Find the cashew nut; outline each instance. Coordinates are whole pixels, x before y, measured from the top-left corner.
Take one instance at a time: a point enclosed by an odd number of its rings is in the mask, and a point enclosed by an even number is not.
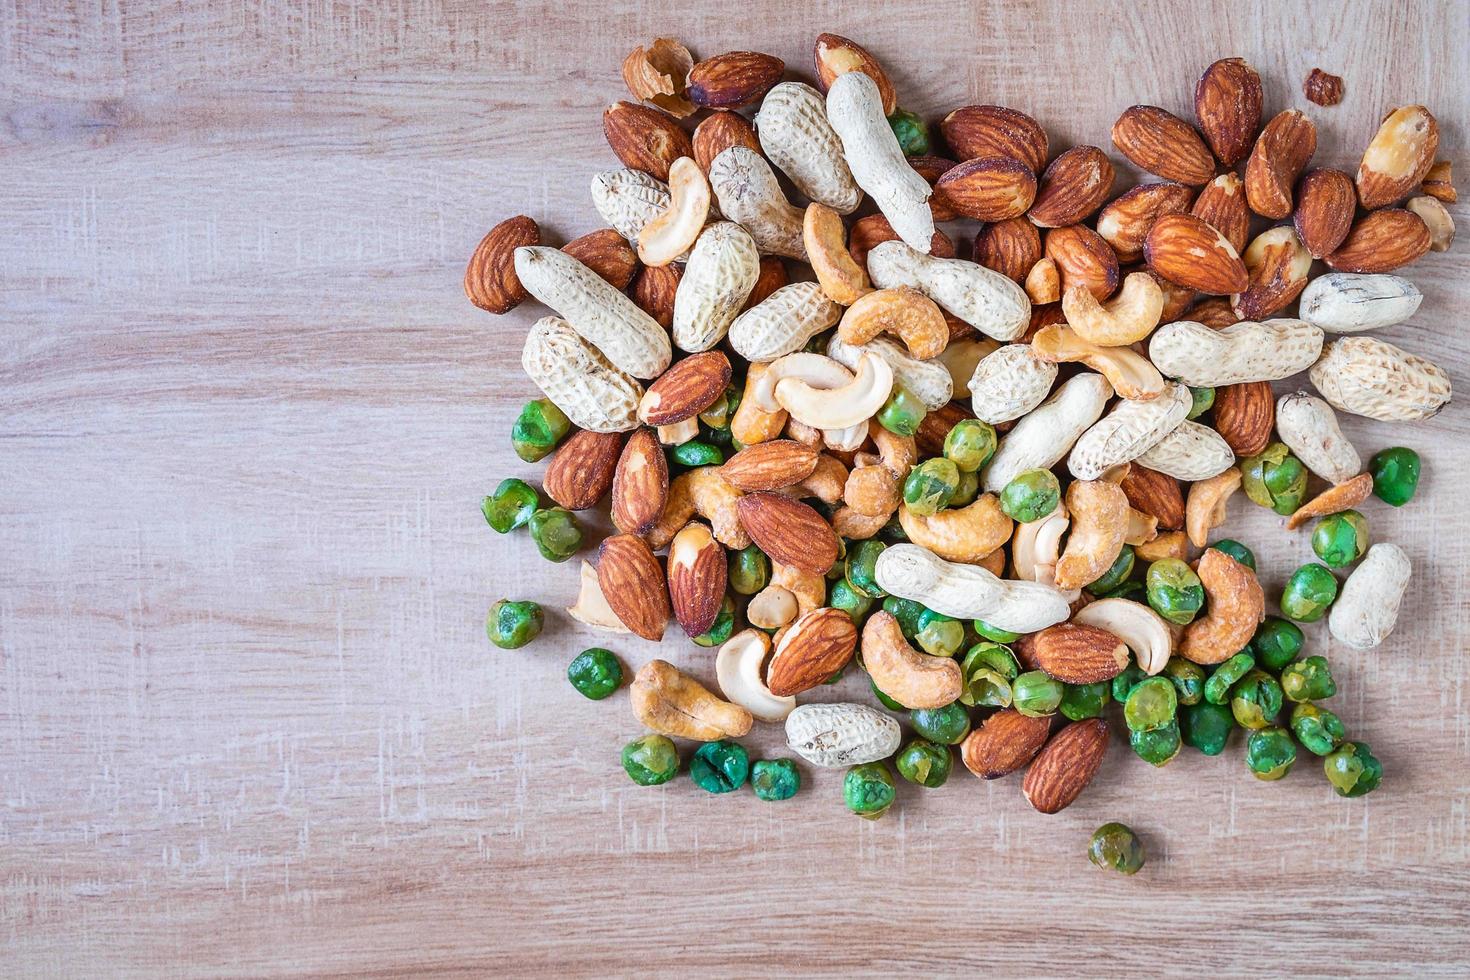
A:
[[[1072,622],[1104,629],[1121,639],[1133,653],[1140,668],[1151,676],[1163,670],[1173,652],[1174,638],[1167,622],[1147,605],[1134,601],[1120,598],[1104,598],[1090,603],[1073,615]]]
[[[899,478],[882,463],[866,464],[860,462],[849,473],[843,489],[842,499],[845,504],[859,515],[870,517],[880,517],[885,521],[893,514],[901,499]]]
[[[1060,504],[1052,513],[1036,521],[1016,524],[1011,544],[1011,557],[1014,576],[1019,579],[1055,586],[1055,573],[1063,536],[1070,525],[1070,518],[1064,505]]]
[[[1120,397],[1135,400],[1149,400],[1165,393],[1165,382],[1158,369],[1148,360],[1127,347],[1102,347],[1088,342],[1068,326],[1053,325],[1041,328],[1032,339],[1031,346],[1035,356],[1055,362],[1080,362],[1102,374]]]
[[[743,397],[731,421],[731,436],[743,446],[750,446],[777,438],[786,426],[788,416],[784,410],[768,411],[759,407],[756,402],[756,392],[762,387],[764,377],[770,368],[769,364],[753,363],[748,366]]]
[[[1219,474],[1233,464],[1235,456],[1228,443],[1213,429],[1187,419],[1152,447],[1137,457],[1136,462],[1147,468],[1184,481],[1197,481]]]
[[[652,731],[665,735],[707,741],[743,736],[749,732],[753,722],[752,713],[745,708],[717,698],[700,684],[663,660],[651,660],[637,671],[630,689],[630,697],[634,713],[640,722]]]
[[[801,82],[781,82],[765,95],[755,119],[759,140],[767,158],[790,178],[802,195],[841,214],[850,214],[860,204],[862,195],[842,155],[842,144],[827,118],[826,103],[822,93]]]
[[[932,192],[928,182],[910,166],[884,113],[881,95],[874,79],[861,72],[849,72],[833,80],[827,91],[827,118],[841,141],[844,157],[857,185],[869,194],[902,240],[923,253],[928,253],[935,228],[928,202]]]
[[[1395,625],[1402,598],[1411,575],[1411,563],[1406,553],[1393,543],[1380,543],[1372,546],[1355,570],[1346,579],[1328,615],[1328,627],[1333,638],[1352,649],[1367,650],[1381,644],[1391,633]]]
[[[1193,387],[1213,387],[1250,382],[1279,380],[1309,368],[1321,354],[1324,337],[1323,330],[1301,320],[1280,318],[1260,322],[1242,321],[1217,330],[1193,321],[1177,321],[1161,326],[1149,340],[1149,356],[1159,371]]]
[[[887,696],[911,710],[943,707],[957,700],[963,689],[963,675],[959,663],[950,657],[932,656],[914,649],[906,642],[896,619],[886,611],[878,611],[869,617],[863,629],[861,647],[864,666],[874,685]]]
[[[699,424],[697,416],[692,416],[679,422],[656,427],[657,440],[663,445],[670,446],[679,445],[697,437],[699,433]]]
[[[710,164],[709,181],[722,213],[748,231],[762,254],[773,254],[804,261],[808,260],[802,238],[804,210],[793,205],[786,199],[770,166],[761,154],[745,146],[734,145],[723,150]]]
[[[1168,382],[1164,395],[1147,401],[1123,399],[1103,418],[1088,428],[1077,440],[1068,457],[1067,465],[1072,475],[1083,480],[1097,479],[1110,468],[1133,461],[1153,446],[1186,419],[1192,405],[1192,396],[1186,386]]]
[[[1146,544],[1158,536],[1158,521],[1156,517],[1145,513],[1130,506],[1127,517],[1127,522],[1124,537],[1124,543],[1134,547]],[[1119,481],[1103,478],[1104,482],[1116,483]]]
[[[1031,302],[1035,305],[1043,305],[1056,302],[1061,298],[1061,281],[1060,272],[1054,258],[1044,256],[1034,263],[1024,278],[1024,289]]]
[[[695,511],[709,523],[715,538],[726,547],[738,550],[749,546],[752,541],[740,522],[737,509],[737,503],[742,494],[723,479],[717,466],[706,466],[689,471],[688,491]]]
[[[1300,318],[1330,334],[1354,333],[1391,326],[1409,319],[1418,310],[1423,298],[1419,289],[1406,279],[1393,275],[1332,272],[1314,279],[1301,294],[1299,304]]]
[[[900,480],[904,479],[918,459],[918,452],[915,438],[911,436],[900,436],[883,427],[875,427],[872,434],[876,448],[884,466]]]
[[[1362,470],[1362,458],[1341,430],[1335,412],[1327,402],[1304,391],[1284,395],[1277,401],[1275,423],[1279,437],[1310,471],[1335,485],[1350,479]]]
[[[905,503],[900,506],[898,512],[900,523],[911,541],[948,561],[977,564],[1004,544],[1011,537],[1013,522],[1000,508],[998,497],[986,492],[964,507],[943,509],[931,516],[916,515]]]
[[[1312,519],[1338,513],[1357,506],[1369,497],[1373,488],[1372,474],[1366,472],[1344,482],[1334,485],[1303,504],[1289,516],[1285,524],[1287,530],[1295,530]]]
[[[1105,481],[1076,480],[1067,489],[1065,501],[1073,522],[1064,550],[1056,565],[1056,584],[1059,589],[1078,590],[1095,580],[1108,570],[1121,552],[1128,525],[1129,505],[1126,496],[1119,485]]]
[[[719,221],[707,225],[696,240],[676,289],[671,329],[673,341],[682,351],[697,352],[711,349],[722,339],[750,296],[759,277],[760,265],[757,248],[749,233],[733,222]]]
[[[1198,664],[1209,665],[1223,662],[1246,646],[1264,616],[1264,594],[1254,572],[1222,551],[1211,548],[1203,553],[1196,570],[1206,594],[1206,615],[1189,624],[1179,651],[1180,655]]]
[[[976,263],[965,260],[929,256],[900,241],[885,241],[875,245],[867,254],[867,269],[874,284],[881,288],[908,286],[918,289],[942,308],[995,340],[1006,342],[1018,337],[1029,327],[1031,304],[1021,287],[1007,277]]]
[[[785,355],[773,361],[762,370],[759,379],[750,387],[749,395],[761,410],[769,413],[784,410],[775,394],[777,385],[785,379],[799,379],[811,387],[826,390],[837,388],[850,382],[853,376],[847,368],[830,357],[810,352],[800,351]]]
[[[854,425],[840,429],[822,429],[822,441],[827,449],[838,452],[855,452],[867,441],[870,427],[866,419]]]
[[[708,181],[696,162],[691,157],[680,157],[670,166],[669,183],[671,198],[669,206],[641,229],[638,235],[638,253],[645,266],[664,266],[684,255],[695,243],[708,218],[711,199]]]
[[[1106,303],[1102,303],[1083,285],[1072,285],[1062,298],[1062,309],[1068,323],[1075,332],[1087,342],[1104,347],[1124,346],[1143,340],[1158,324],[1164,308],[1164,294],[1157,281],[1148,272],[1133,272],[1126,277],[1118,294]]]
[[[579,574],[579,593],[575,604],[565,610],[572,618],[591,627],[615,633],[631,633],[611,609],[602,593],[596,570],[588,561],[582,559]]]
[[[980,566],[947,562],[926,549],[913,544],[895,544],[884,550],[875,564],[875,576],[880,587],[891,594],[916,601],[941,614],[962,619],[981,619],[997,628],[1019,633],[1031,633],[1067,619],[1070,614],[1070,604],[1079,594],[1074,591],[1063,591],[1040,583],[1003,580]]]
[[[842,500],[848,478],[847,468],[841,461],[825,453],[821,453],[817,457],[813,471],[800,481],[779,490],[797,498],[816,497],[831,506]]]
[[[1176,530],[1159,534],[1151,540],[1135,547],[1135,555],[1138,560],[1145,562],[1151,562],[1168,558],[1177,558],[1184,561],[1188,556],[1188,542],[1184,531]]]
[[[785,626],[794,620],[799,613],[796,596],[785,588],[778,585],[769,585],[750,599],[746,611],[746,617],[751,625],[766,630],[775,630]]]
[[[1193,483],[1188,492],[1185,523],[1190,543],[1199,548],[1204,548],[1208,542],[1208,534],[1211,529],[1224,523],[1227,513],[1227,501],[1242,485],[1242,472],[1237,468],[1231,467],[1218,475]]]
[[[1037,357],[1029,344],[1010,344],[1002,347],[983,357],[976,366],[967,386],[971,399],[971,405],[976,417],[993,425],[1017,419],[1034,409],[1047,397],[1058,374],[1057,363]]]
[[[736,634],[722,645],[716,657],[716,678],[722,692],[729,701],[745,709],[758,720],[772,723],[784,721],[796,706],[795,696],[779,697],[771,693],[763,678],[763,668],[770,649],[770,639],[766,634],[755,629],[747,629]]]
[[[982,473],[981,488],[985,491],[998,493],[1021,472],[1035,468],[1049,469],[1065,456],[1082,433],[1099,418],[1112,393],[1110,385],[1101,375],[1085,372],[1068,380],[1044,403],[1022,418],[1000,442],[996,452]]]
[[[839,323],[838,335],[846,344],[861,345],[870,341],[880,333],[890,333],[900,338],[914,357],[921,359],[933,358],[943,351],[949,340],[949,331],[943,314],[937,304],[916,289],[904,286],[873,291],[853,300]]]
[[[872,538],[887,524],[891,514],[875,515],[867,515],[861,514],[851,507],[845,505],[840,507],[833,513],[832,520],[833,531],[839,536],[850,541],[866,540]]]
[[[802,378],[788,375],[777,381],[774,391],[775,400],[795,419],[824,430],[844,429],[864,423],[880,410],[888,398],[893,386],[893,373],[886,361],[868,352],[860,359],[857,375],[841,385],[819,388]],[[846,369],[827,359],[845,373]]]
[[[826,296],[838,304],[850,306],[872,290],[865,270],[855,262],[847,247],[845,228],[841,217],[835,210],[815,202],[808,205],[804,215],[803,238],[809,261]]]
[[[732,347],[750,362],[771,361],[801,348],[814,336],[835,324],[841,315],[841,308],[826,298],[818,284],[811,282],[797,282],[781,287],[760,303],[740,314],[729,326],[728,337]]]
[[[822,575],[803,571],[795,567],[778,562],[772,559],[771,583],[786,589],[796,597],[798,608],[798,615],[805,615],[809,612],[824,605],[826,594],[826,582]]]
[[[696,513],[690,487],[693,480],[688,472],[671,480],[663,512],[655,526],[644,537],[652,550],[659,550],[669,545],[674,537],[690,520]]]
[[[945,364],[938,360],[926,361],[914,357],[903,344],[892,338],[879,335],[863,345],[852,345],[843,341],[837,332],[829,338],[827,349],[828,355],[850,369],[855,369],[864,353],[872,353],[884,359],[892,369],[896,380],[922,403],[928,411],[934,411],[948,404],[953,396],[953,381]]]

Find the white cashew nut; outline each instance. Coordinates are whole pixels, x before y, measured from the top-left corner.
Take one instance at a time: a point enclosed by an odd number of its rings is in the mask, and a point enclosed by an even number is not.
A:
[[[855,370],[864,353],[872,353],[884,359],[892,369],[896,382],[902,385],[923,404],[928,411],[935,411],[949,403],[953,396],[953,382],[949,372],[940,359],[928,361],[913,357],[902,343],[890,337],[880,336],[860,345],[847,344],[834,332],[828,343],[828,355],[850,369]]]
[[[595,568],[587,560],[582,560],[579,575],[579,593],[576,602],[565,610],[572,618],[586,625],[609,632],[627,634],[631,633],[609,606],[602,592]]]
[[[1012,542],[1012,562],[1015,578],[1055,586],[1056,564],[1060,556],[1062,539],[1071,522],[1064,504],[1059,503],[1052,513],[1036,521],[1017,524]]]
[[[1391,326],[1409,319],[1418,310],[1423,298],[1419,289],[1402,277],[1383,274],[1362,274],[1338,272],[1323,275],[1312,281],[1301,294],[1299,304],[1300,318],[1330,334],[1354,333]]]
[[[1328,403],[1304,391],[1281,396],[1277,403],[1275,421],[1279,438],[1301,461],[1309,470],[1333,484],[1343,483],[1362,471],[1362,458],[1341,430],[1335,413]]]
[[[1393,543],[1379,543],[1370,547],[1366,555],[1344,583],[1328,617],[1329,631],[1336,640],[1353,649],[1366,650],[1378,646],[1389,636],[1395,625],[1402,599],[1411,575],[1411,563],[1403,549]]]
[[[766,413],[785,411],[775,391],[783,381],[800,380],[810,389],[823,390],[840,389],[853,383],[853,375],[847,368],[829,357],[800,350],[775,360],[751,385],[748,395],[755,407]],[[868,420],[864,418],[850,425],[826,427],[816,425],[793,415],[794,421],[810,428],[821,428],[823,442],[828,448],[840,451],[854,451],[866,441],[869,429]],[[889,387],[893,384],[890,374]]]
[[[971,261],[930,256],[901,241],[884,241],[873,247],[867,255],[867,270],[874,284],[880,288],[912,287],[923,293],[941,307],[995,340],[1005,342],[1018,337],[1029,327],[1031,304],[1022,288],[1007,277]]]
[[[934,231],[933,215],[927,201],[933,192],[927,181],[910,166],[883,111],[883,101],[876,82],[863,72],[848,72],[835,79],[827,90],[827,118],[841,141],[844,157],[856,184],[869,194],[902,240],[924,254],[929,252]]]
[[[982,474],[982,490],[989,492],[999,492],[1022,471],[1037,468],[1049,469],[1064,457],[1084,431],[1099,419],[1113,391],[1107,380],[1097,373],[1085,372],[1068,380],[1044,403],[1021,419],[1000,442],[996,452]]]
[[[1127,345],[1143,340],[1157,326],[1165,305],[1165,297],[1157,281],[1148,272],[1135,272],[1128,275],[1117,295],[1104,304],[1084,285],[1070,286],[1062,298],[1062,309],[1068,323],[1077,334],[1090,343],[1105,347]]]
[[[708,218],[711,200],[709,184],[702,170],[691,157],[679,157],[669,168],[671,202],[668,208],[643,227],[638,234],[638,255],[644,265],[656,267],[670,264],[685,254],[695,243]]]
[[[774,723],[784,721],[796,706],[795,696],[779,697],[771,693],[763,678],[763,668],[770,649],[770,638],[764,633],[755,629],[747,629],[730,638],[720,649],[716,657],[716,676],[719,687],[727,700],[746,709],[753,716],[761,721]]]
[[[1105,598],[1087,604],[1073,616],[1072,622],[1104,629],[1116,636],[1126,644],[1133,653],[1140,668],[1151,676],[1163,670],[1173,652],[1174,638],[1168,624],[1148,606],[1134,601],[1120,598]]]
[[[887,401],[893,386],[893,371],[886,361],[873,353],[865,353],[859,363],[856,376],[846,383],[835,387],[819,388],[798,377],[783,377],[777,383],[774,390],[775,400],[795,419],[825,431],[855,427],[868,421]]]
[[[895,544],[884,550],[875,564],[875,577],[880,587],[891,594],[916,601],[941,614],[962,619],[981,619],[997,628],[1019,633],[1034,632],[1068,619],[1070,603],[1078,597],[1079,592],[1065,592],[1041,583],[1001,580],[980,566],[947,562],[925,549],[913,544]]]

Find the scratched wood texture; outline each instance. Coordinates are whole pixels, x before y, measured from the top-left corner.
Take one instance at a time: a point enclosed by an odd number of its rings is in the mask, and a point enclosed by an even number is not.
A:
[[[960,770],[940,792],[901,787],[899,807],[877,824],[851,818],[840,805],[840,775],[806,769],[802,795],[780,806],[698,792],[687,780],[643,790],[620,773],[616,749],[638,731],[623,693],[596,705],[572,693],[562,674],[574,650],[603,641],[636,666],[656,648],[575,628],[559,610],[574,595],[575,566],[542,563],[524,536],[501,540],[480,519],[477,500],[505,475],[537,476],[510,453],[506,431],[531,389],[517,362],[532,307],[497,320],[470,307],[459,291],[464,260],[490,224],[524,211],[558,240],[595,228],[588,176],[615,163],[600,134],[600,108],[623,94],[617,65],[632,45],[672,32],[700,53],[766,49],[806,78],[812,36],[827,28],[861,39],[889,66],[906,106],[931,117],[976,100],[1015,105],[1043,119],[1056,146],[1101,143],[1124,106],[1143,101],[1186,112],[1199,70],[1218,56],[1244,55],[1264,73],[1268,110],[1304,106],[1321,131],[1319,162],[1350,167],[1387,107],[1422,100],[1440,116],[1443,151],[1466,174],[1466,3],[955,3],[537,4],[468,0],[8,1],[0,10],[0,718],[0,973],[6,976],[455,972],[498,975],[862,973],[1135,974],[1460,974],[1470,971],[1470,707],[1465,680],[1467,416],[1463,401],[1418,427],[1349,422],[1361,450],[1408,443],[1428,461],[1419,499],[1401,511],[1369,506],[1375,536],[1404,544],[1417,565],[1401,628],[1380,651],[1338,651],[1313,627],[1312,649],[1332,656],[1343,689],[1333,706],[1386,763],[1384,788],[1364,801],[1336,800],[1310,757],[1284,784],[1257,783],[1232,750],[1153,771],[1116,743],[1090,791],[1063,815],[1040,817],[1021,800],[1017,778],[984,784]],[[1466,384],[1470,262],[1465,245],[1414,266],[1424,309],[1388,336],[1440,360]],[[1310,554],[1305,539],[1237,500],[1231,529],[1256,548],[1269,591]],[[1142,831],[1151,862],[1134,880],[1097,873],[1083,857],[1090,830],[1117,818]],[[551,621],[537,644],[498,652],[483,635],[485,608],[504,594],[540,599]],[[1305,105],[1299,83],[1317,65],[1346,77],[1346,101],[1331,110]],[[658,652],[711,681],[711,653],[671,639]],[[757,752],[779,752],[779,731],[765,727],[748,741]],[[820,696],[861,695],[856,679]]]

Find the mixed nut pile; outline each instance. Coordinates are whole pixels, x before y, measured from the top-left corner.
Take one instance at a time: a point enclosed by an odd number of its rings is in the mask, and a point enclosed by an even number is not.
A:
[[[1337,690],[1326,658],[1307,654],[1301,624],[1323,619],[1340,648],[1366,651],[1390,635],[1411,570],[1394,543],[1372,544],[1361,506],[1372,495],[1396,507],[1413,497],[1421,461],[1409,448],[1386,448],[1367,462],[1339,430],[1337,411],[1400,422],[1428,418],[1450,400],[1450,379],[1432,362],[1369,334],[1412,316],[1422,296],[1394,271],[1452,240],[1450,166],[1436,161],[1437,121],[1422,105],[1389,112],[1355,173],[1307,168],[1317,148],[1313,121],[1294,108],[1263,121],[1260,77],[1238,57],[1211,64],[1195,88],[1195,125],[1154,105],[1129,107],[1111,129],[1115,150],[1156,179],[1114,196],[1115,169],[1102,148],[1078,145],[1055,155],[1038,121],[1010,107],[965,105],[938,123],[948,158],[923,120],[899,108],[893,84],[869,51],[827,33],[815,41],[815,86],[790,80],[776,57],[735,51],[698,62],[668,37],[630,54],[622,71],[634,97],[606,109],[603,131],[623,167],[592,177],[593,202],[607,227],[555,249],[525,215],[492,228],[471,258],[464,285],[474,305],[500,315],[532,296],[555,312],[532,325],[521,363],[545,396],[524,406],[511,437],[522,460],[550,458],[540,491],[513,478],[484,500],[485,518],[502,534],[525,526],[547,560],[567,561],[584,543],[575,513],[610,499],[615,534],[602,542],[569,615],[594,628],[660,641],[670,618],[698,645],[719,648],[704,683],[659,658],[636,670],[630,704],[648,733],[624,747],[622,765],[638,784],[666,783],[682,766],[673,737],[699,741],[688,771],[701,788],[726,793],[750,781],[761,800],[790,798],[801,781],[792,759],[751,760],[738,741],[756,722],[783,723],[791,751],[813,766],[847,768],[843,796],[853,812],[876,819],[896,798],[893,774],[931,788],[949,778],[955,745],[966,768],[986,780],[1026,769],[1021,792],[1038,811],[1056,813],[1084,791],[1108,748],[1111,701],[1138,757],[1162,767],[1187,744],[1213,756],[1242,728],[1246,766],[1261,780],[1285,777],[1303,750],[1320,757],[1337,794],[1358,797],[1379,785],[1381,765],[1323,702]],[[1311,532],[1317,559],[1291,575],[1271,616],[1247,546],[1213,537],[1236,491]],[[567,676],[587,698],[606,698],[622,684],[623,667],[611,651],[593,647],[573,660]],[[520,647],[541,630],[536,603],[500,601],[487,624],[497,646]],[[798,697],[838,678],[854,659],[871,681],[872,703],[798,703]],[[1095,862],[1135,871],[1143,853],[1126,828],[1108,824],[1092,843]],[[966,258],[938,224],[983,221]],[[1342,81],[1316,71],[1305,86],[1313,102],[1334,102]],[[1314,388],[1275,396],[1270,384],[1304,372]],[[679,121],[708,110],[691,135]]]

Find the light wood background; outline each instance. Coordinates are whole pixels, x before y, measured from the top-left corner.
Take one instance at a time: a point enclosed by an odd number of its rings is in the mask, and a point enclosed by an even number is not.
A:
[[[599,640],[636,667],[655,647],[576,629],[559,610],[575,594],[576,566],[544,564],[524,535],[502,540],[483,524],[477,501],[505,475],[538,475],[511,455],[507,429],[532,388],[517,367],[531,306],[498,320],[469,307],[459,289],[465,259],[490,224],[524,211],[559,241],[596,227],[587,179],[615,163],[600,134],[601,107],[624,94],[617,67],[629,48],[669,32],[706,55],[738,47],[772,51],[807,78],[812,36],[831,29],[867,43],[891,70],[905,105],[932,118],[969,101],[1008,103],[1039,116],[1059,146],[1100,143],[1124,106],[1145,101],[1187,113],[1196,76],[1215,57],[1245,55],[1265,76],[1268,112],[1301,105],[1319,125],[1319,163],[1352,167],[1383,111],[1422,100],[1439,115],[1443,150],[1465,180],[1470,8],[1464,3],[731,3],[258,0],[0,2],[0,778],[0,973],[6,976],[450,972],[489,974],[1066,973],[1462,974],[1470,970],[1470,707],[1466,682],[1466,398],[1423,425],[1348,424],[1365,455],[1392,443],[1417,447],[1427,462],[1419,499],[1401,511],[1369,506],[1374,535],[1408,547],[1416,570],[1400,629],[1380,651],[1337,651],[1312,627],[1313,650],[1331,655],[1343,690],[1332,705],[1386,763],[1383,789],[1362,801],[1337,800],[1309,757],[1284,784],[1254,781],[1233,749],[1154,771],[1116,744],[1089,792],[1061,816],[1036,815],[1012,778],[985,785],[961,770],[942,791],[901,790],[899,806],[878,824],[854,819],[840,804],[840,774],[812,772],[794,802],[706,796],[684,779],[657,790],[633,786],[617,766],[618,746],[638,732],[624,693],[594,704],[571,691],[562,672],[574,652]],[[1468,244],[1410,270],[1427,297],[1420,314],[1388,337],[1439,359],[1465,385]],[[1270,592],[1311,552],[1265,512],[1236,501],[1231,528],[1257,550]],[[533,647],[499,652],[483,636],[485,609],[504,594],[541,600],[551,622]],[[1142,831],[1151,860],[1134,880],[1096,872],[1083,856],[1090,831],[1115,818]],[[1300,81],[1318,65],[1347,79],[1344,104],[1327,110],[1305,104]],[[659,653],[712,680],[712,656],[672,635]],[[766,728],[748,743],[777,752],[780,732]]]

